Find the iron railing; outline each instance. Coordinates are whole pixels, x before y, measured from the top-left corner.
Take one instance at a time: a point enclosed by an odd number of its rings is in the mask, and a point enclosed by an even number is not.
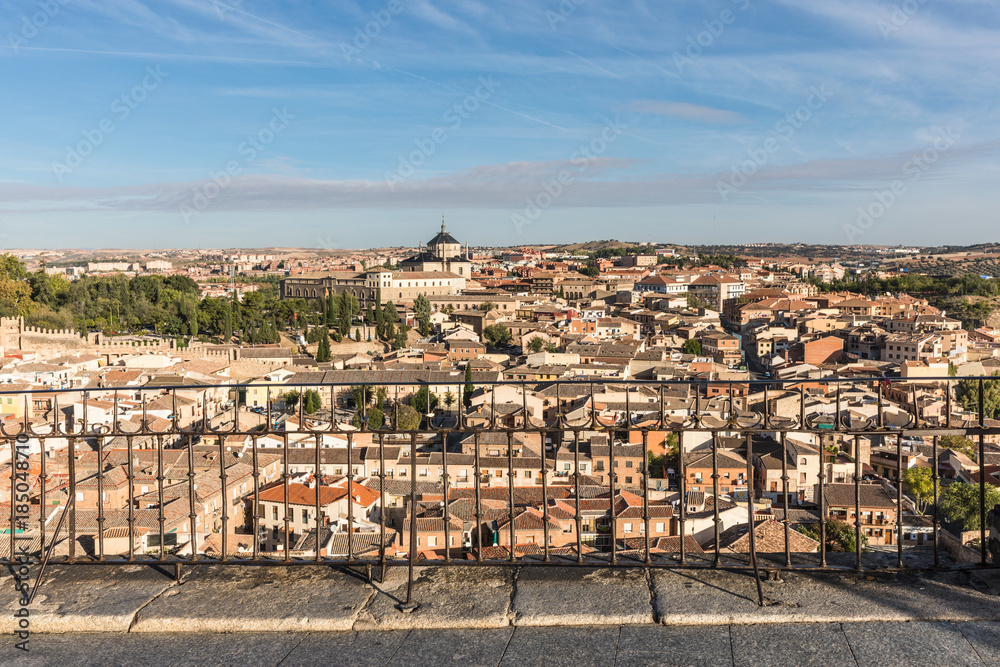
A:
[[[410,608],[414,564],[714,568],[756,572],[759,589],[758,553],[772,570],[887,569],[880,555],[865,551],[865,532],[877,528],[897,556],[888,569],[997,567],[988,550],[985,460],[1000,435],[1000,425],[986,418],[983,398],[992,379],[855,377],[780,381],[610,381],[496,382],[485,385],[380,382],[379,386],[276,384],[50,389],[28,393],[0,391],[0,437],[9,456],[10,509],[0,563],[142,564],[173,566],[179,579],[182,565],[221,564],[286,566],[312,563],[373,569],[406,564],[411,574],[404,610]],[[979,543],[976,563],[959,563],[941,554],[941,438],[950,434],[974,438],[979,476]],[[931,548],[927,559],[904,564],[904,510],[912,504],[900,484],[905,439],[907,450],[924,449],[931,473]],[[828,532],[836,512],[853,525],[855,547],[851,562],[828,549]],[[815,552],[793,548],[793,510],[812,507]],[[895,480],[882,479],[862,467],[864,447],[877,447],[882,460],[895,451]],[[954,390],[961,379],[979,392],[971,411],[963,409]],[[854,486],[848,503],[834,475]],[[780,460],[777,491],[765,484]],[[731,547],[745,534],[749,547]],[[877,522],[862,513],[883,511]]]

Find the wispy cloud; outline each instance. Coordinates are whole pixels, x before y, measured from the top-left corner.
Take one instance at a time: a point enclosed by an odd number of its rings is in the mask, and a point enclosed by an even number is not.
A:
[[[620,107],[624,111],[628,111],[642,114],[661,115],[708,123],[729,124],[744,123],[747,119],[737,112],[709,107],[691,103],[650,100],[637,100]]]

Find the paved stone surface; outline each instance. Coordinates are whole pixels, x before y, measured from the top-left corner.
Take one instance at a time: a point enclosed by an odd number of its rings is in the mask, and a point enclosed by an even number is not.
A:
[[[349,665],[353,667],[372,667],[386,665],[409,633],[405,631],[387,631],[389,632],[333,633],[312,634],[307,636],[281,661],[281,667],[312,667],[316,665],[336,664]],[[247,641],[252,642],[256,640],[257,635],[247,635]]]
[[[807,622],[900,621],[915,620],[1000,620],[1000,608],[996,598],[965,587],[956,586],[943,578],[927,578],[909,574],[868,576],[852,574],[783,574],[784,583],[762,582],[766,606],[758,607],[756,587],[752,576],[727,571],[654,570],[652,574],[657,616],[664,624],[700,624]]]
[[[380,665],[547,665],[575,667],[631,667],[641,665],[842,665],[959,665],[996,664],[1000,623],[890,623],[697,626],[518,627],[506,629],[366,632],[201,634],[103,633],[31,635],[28,653],[14,649],[11,637],[0,637],[0,665],[72,665],[76,666],[234,664],[297,666],[319,664]]]
[[[518,626],[639,624],[654,622],[647,574],[640,569],[551,568],[524,568],[518,572],[514,602],[514,623]]]
[[[388,664],[392,666],[433,665],[459,665],[471,667],[494,667],[499,664],[514,631],[513,627],[490,630],[414,630],[408,634]]]
[[[278,664],[306,638],[302,634],[288,633],[265,633],[253,635],[254,641],[242,641],[242,637],[231,634],[221,634],[201,635],[202,639],[186,653],[178,659],[169,663],[173,666],[196,667],[205,667],[208,663],[215,667],[246,667],[247,665]],[[205,656],[212,656],[210,661],[206,663]],[[142,637],[144,634],[133,634],[132,637]],[[198,635],[185,635],[189,637]]]
[[[731,627],[732,650],[735,664],[740,665],[767,667],[781,663],[800,666],[819,665],[824,666],[850,664],[854,659],[840,623],[804,624],[735,625]]]
[[[497,628],[510,626],[510,610],[514,574],[512,568],[496,567],[416,567],[412,599],[420,604],[414,612],[401,613],[396,606],[406,600],[407,568],[389,568],[384,584],[375,583],[376,593],[370,603],[358,616],[354,626],[355,630],[478,628]]]
[[[958,624],[960,630],[976,651],[985,664],[993,666],[1000,666],[1000,624],[989,622],[966,622]]]
[[[614,627],[565,627],[553,628],[531,627],[518,627],[511,638],[500,667],[519,667],[523,665],[544,665],[552,667],[579,667],[585,665],[591,665],[603,667],[613,667],[616,653],[616,648],[620,629]]]
[[[732,664],[733,656],[729,625],[684,627],[678,626],[622,626],[615,667],[646,665],[669,665],[697,667],[715,667]]]
[[[903,667],[915,664],[949,667],[977,666],[983,663],[973,646],[963,634],[960,627],[953,623],[927,622],[882,624],[872,623],[842,625],[856,661],[861,665],[878,665],[886,667]]]
[[[217,565],[188,568],[183,584],[172,588],[140,611],[136,617],[132,632],[225,632],[316,631],[342,631],[351,629],[357,615],[375,592],[361,576],[348,574],[327,566],[261,567]]]
[[[53,566],[48,569],[30,608],[30,622],[32,632],[124,632],[128,630],[137,611],[157,596],[175,585],[171,576],[147,566]],[[1,597],[3,605],[0,620],[0,633],[13,632],[15,620],[13,614],[19,607],[18,598],[13,589],[12,579],[3,581],[3,590],[9,592]],[[37,575],[38,567],[33,565],[31,573],[32,583]]]

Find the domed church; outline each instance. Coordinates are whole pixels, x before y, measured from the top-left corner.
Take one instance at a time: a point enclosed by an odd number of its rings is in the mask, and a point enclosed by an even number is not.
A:
[[[426,251],[421,244],[417,254],[400,262],[400,268],[405,272],[424,272],[429,271],[450,272],[469,279],[472,271],[472,262],[467,243],[464,254],[461,245],[452,235],[447,232],[445,222],[442,216],[441,231],[426,244]]]

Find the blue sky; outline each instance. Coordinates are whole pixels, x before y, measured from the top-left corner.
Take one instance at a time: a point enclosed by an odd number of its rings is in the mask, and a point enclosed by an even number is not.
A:
[[[362,247],[416,243],[431,237],[443,211],[455,235],[474,244],[508,245],[612,238],[681,243],[780,242],[929,244],[995,241],[1000,197],[1000,0],[795,1],[715,0],[699,3],[592,0],[537,1],[417,0],[264,3],[260,0],[0,0],[0,242],[7,247]]]

